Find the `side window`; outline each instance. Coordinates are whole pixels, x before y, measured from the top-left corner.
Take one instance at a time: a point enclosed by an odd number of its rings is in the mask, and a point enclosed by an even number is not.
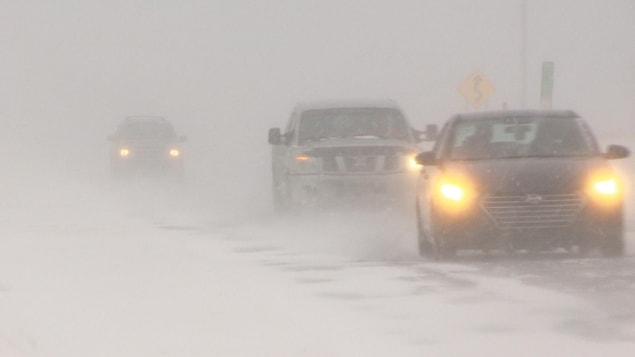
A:
[[[297,111],[293,111],[290,116],[288,120],[286,128],[285,128],[283,136],[284,136],[286,144],[288,145],[294,142],[294,138],[296,130],[297,122],[298,122],[297,117]]]
[[[579,123],[581,130],[581,135],[583,135],[585,141],[590,149],[595,152],[599,152],[600,151],[598,142],[593,133],[593,132],[585,120],[579,119],[576,121]]]
[[[462,146],[466,139],[475,135],[477,127],[472,123],[463,123],[455,128],[451,147],[455,147]]]

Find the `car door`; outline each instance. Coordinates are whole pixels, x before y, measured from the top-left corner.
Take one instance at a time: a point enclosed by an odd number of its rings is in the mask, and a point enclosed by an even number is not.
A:
[[[437,165],[424,165],[419,176],[417,187],[417,201],[418,213],[422,224],[422,228],[431,233],[430,218],[433,204],[432,199],[432,192],[435,179],[438,177],[442,168],[443,153],[447,145],[447,141],[449,137],[451,122],[446,122],[440,132],[431,151],[432,151],[437,161]]]

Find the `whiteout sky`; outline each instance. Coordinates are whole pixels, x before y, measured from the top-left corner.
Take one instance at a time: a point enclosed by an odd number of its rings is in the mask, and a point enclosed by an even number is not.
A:
[[[393,99],[401,105],[415,127],[441,122],[452,114],[467,109],[458,87],[473,71],[480,70],[496,88],[487,108],[518,107],[521,102],[521,1],[496,0],[410,1],[138,1],[0,1],[0,118],[3,124],[2,138],[12,153],[9,160],[90,178],[107,174],[106,137],[118,121],[129,115],[150,114],[166,116],[189,138],[190,172],[199,177],[212,173],[219,181],[230,164],[244,175],[232,175],[219,182],[253,186],[258,192],[269,168],[266,130],[273,126],[283,126],[294,103],[322,99]],[[541,63],[546,60],[555,62],[554,108],[574,109],[586,117],[600,134],[622,133],[635,119],[635,3],[631,0],[587,1],[527,0],[527,106],[538,106]]]

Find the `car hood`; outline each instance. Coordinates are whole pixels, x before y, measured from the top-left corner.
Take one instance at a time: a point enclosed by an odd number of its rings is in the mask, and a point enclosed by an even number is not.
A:
[[[537,193],[550,194],[581,191],[592,173],[611,169],[605,160],[598,157],[592,157],[574,158],[568,157],[566,158],[535,158],[484,160],[474,161],[458,161],[448,162],[443,168],[443,172],[447,174],[462,177],[476,187],[477,190],[483,193],[498,194],[524,194]]]
[[[332,138],[308,143],[302,147],[303,151],[307,154],[313,156],[340,156],[363,155],[386,155],[400,153],[413,153],[419,150],[414,144],[398,140],[391,140],[375,138]]]
[[[161,139],[137,139],[133,140],[122,140],[117,143],[118,146],[139,147],[168,147],[177,145],[176,141],[165,140]]]

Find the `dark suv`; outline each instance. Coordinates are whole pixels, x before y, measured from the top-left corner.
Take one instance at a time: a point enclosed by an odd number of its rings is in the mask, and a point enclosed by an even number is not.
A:
[[[136,174],[145,174],[154,173],[171,175],[178,179],[182,178],[184,166],[181,145],[185,140],[184,136],[178,137],[172,124],[164,118],[158,117],[129,117],[119,124],[114,134],[108,137],[112,143],[110,157],[112,173],[117,176]]]
[[[621,181],[607,160],[628,157],[628,148],[611,144],[605,152],[601,152],[591,130],[584,120],[572,111],[533,110],[521,111],[506,110],[455,115],[446,122],[432,151],[420,153],[416,161],[424,166],[420,179],[416,205],[419,247],[421,255],[450,256],[459,249],[546,250],[556,248],[578,248],[582,251],[600,250],[607,255],[620,255],[624,252],[623,233],[623,194]]]
[[[293,110],[283,134],[277,127],[269,130],[269,142],[272,146],[273,194],[275,208],[304,207],[331,207],[344,204],[390,204],[407,194],[411,200],[419,168],[414,161],[415,156],[420,150],[416,144],[423,139],[422,134],[412,129],[398,106],[391,102],[341,102],[335,103],[300,104]]]

